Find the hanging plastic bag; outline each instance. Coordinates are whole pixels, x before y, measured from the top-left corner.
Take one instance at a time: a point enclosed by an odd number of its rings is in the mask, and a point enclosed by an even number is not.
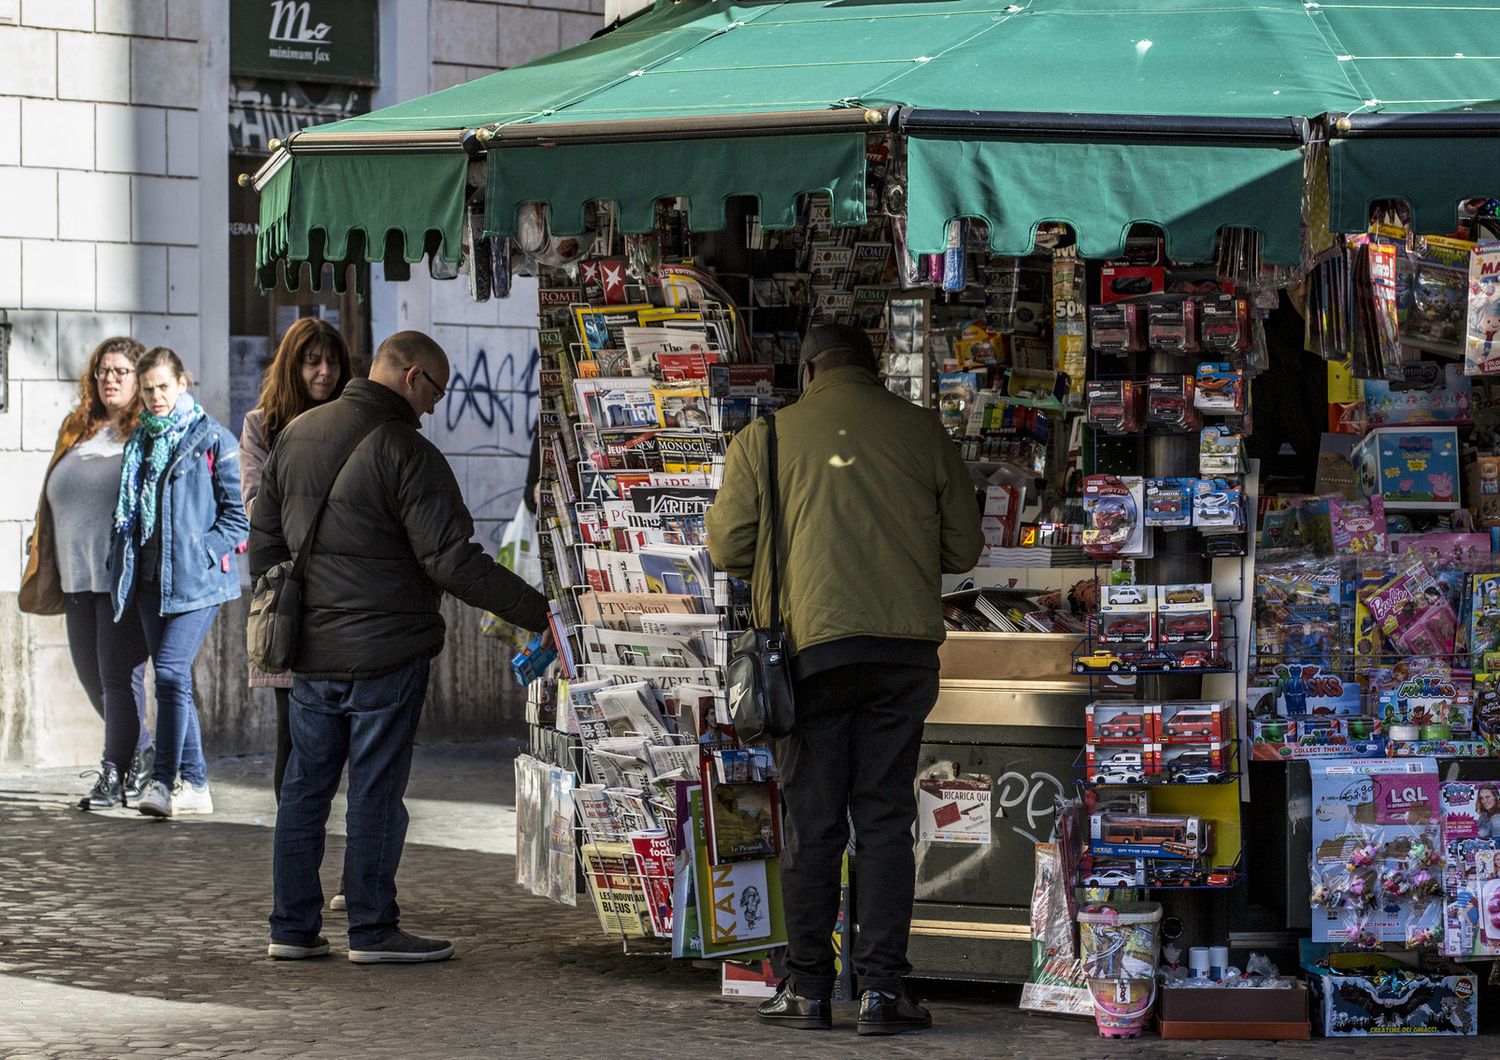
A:
[[[505,532],[495,561],[515,573],[534,588],[540,590],[542,586],[542,571],[538,551],[536,519],[527,509],[523,498]],[[529,632],[496,615],[486,612],[480,618],[480,628],[483,635],[500,640],[518,649],[532,637]]]

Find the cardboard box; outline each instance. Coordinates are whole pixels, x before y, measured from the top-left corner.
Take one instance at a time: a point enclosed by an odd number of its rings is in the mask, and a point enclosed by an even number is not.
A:
[[[1459,449],[1456,427],[1422,429],[1406,428],[1383,428],[1371,431],[1354,449],[1354,464],[1357,484],[1362,496],[1381,495],[1387,509],[1416,510],[1452,510],[1460,506],[1459,483]]]
[[[1288,989],[1262,989],[1162,988],[1158,1013],[1159,1031],[1163,1038],[1182,1039],[1256,1040],[1306,1040],[1312,1035],[1308,1015],[1309,993],[1305,985],[1293,980],[1295,985]]]
[[[1311,993],[1313,1022],[1319,1034],[1327,1037],[1446,1036],[1473,1035],[1478,1033],[1477,977],[1460,966],[1445,962],[1418,971],[1394,989],[1382,981],[1381,972],[1394,968],[1415,968],[1391,955],[1368,953],[1333,953],[1333,970],[1320,968],[1316,962],[1329,954],[1329,947],[1303,940],[1301,944],[1303,967]]]
[[[1151,741],[1152,733],[1150,718],[1146,704],[1133,701],[1115,701],[1101,700],[1089,704],[1086,708],[1086,742],[1090,744],[1135,745],[1143,746]]]
[[[1164,702],[1154,706],[1153,734],[1156,741],[1164,744],[1183,743],[1222,743],[1229,737],[1230,717],[1224,702],[1217,701]]]

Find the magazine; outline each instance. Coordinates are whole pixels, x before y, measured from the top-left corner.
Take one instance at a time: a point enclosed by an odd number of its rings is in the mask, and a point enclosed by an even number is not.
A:
[[[1468,277],[1464,373],[1468,375],[1485,375],[1500,374],[1500,348],[1495,344],[1500,335],[1500,243],[1482,243],[1475,248],[1470,259]]]
[[[640,616],[644,614],[701,614],[700,598],[695,596],[654,593],[631,593],[590,591],[578,594],[579,611],[583,622],[590,625],[600,625],[619,630],[641,631]]]
[[[630,842],[596,842],[585,843],[581,849],[584,876],[602,927],[608,934],[640,938],[654,936],[649,900],[637,864],[636,850]]]
[[[673,905],[672,900],[674,859],[670,840],[665,829],[633,831],[628,838],[636,857],[638,870],[648,897],[647,909],[653,932],[657,937],[672,938]]]
[[[622,631],[596,627],[583,627],[582,638],[587,663],[635,666],[697,667],[704,664],[699,648],[695,647],[696,636]]]

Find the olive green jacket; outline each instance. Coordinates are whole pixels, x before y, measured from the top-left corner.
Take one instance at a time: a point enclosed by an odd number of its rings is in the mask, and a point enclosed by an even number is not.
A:
[[[888,392],[873,372],[849,365],[825,371],[810,383],[799,401],[775,414],[780,470],[780,594],[783,625],[795,651],[851,636],[878,636],[942,642],[945,635],[941,609],[941,574],[965,572],[975,565],[983,545],[974,487],[967,469],[935,414]],[[766,626],[770,613],[770,508],[766,490],[767,428],[759,418],[734,437],[727,454],[723,483],[707,516],[708,548],[717,567],[752,583],[755,623]]]

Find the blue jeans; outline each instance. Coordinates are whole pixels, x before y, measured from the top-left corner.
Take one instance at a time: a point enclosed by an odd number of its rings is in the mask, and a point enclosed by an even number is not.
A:
[[[162,615],[156,612],[161,591],[147,592],[144,585],[136,600],[141,624],[151,656],[156,685],[157,713],[153,778],[171,788],[180,773],[183,779],[196,786],[205,785],[207,780],[200,724],[193,694],[192,665],[218,611],[218,605],[180,614]]]
[[[430,661],[425,656],[388,675],[375,678],[330,681],[294,679],[289,715],[292,743],[277,814],[273,866],[274,903],[269,922],[273,940],[306,944],[319,936],[323,896],[319,877],[331,804],[347,760],[349,777],[346,822],[347,841],[343,875],[351,949],[378,944],[397,930],[399,919],[395,882],[409,819],[402,800],[409,776],[414,739],[425,697]]]

